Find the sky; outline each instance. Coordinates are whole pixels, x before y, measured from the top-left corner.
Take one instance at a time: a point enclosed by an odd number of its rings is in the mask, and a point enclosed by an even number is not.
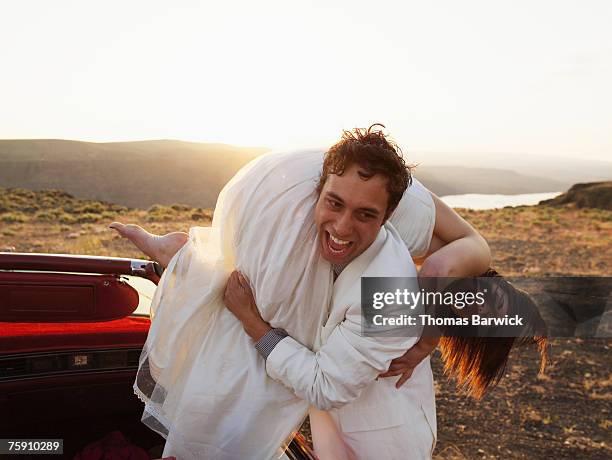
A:
[[[1,0],[0,5],[0,139],[35,138],[60,138],[101,142],[122,140],[173,139],[278,148],[329,145],[339,137],[341,130],[381,121],[405,151],[467,152],[488,155],[504,152],[612,160],[612,2],[608,0],[422,1],[375,1],[347,0],[303,1],[229,0],[205,1],[109,0]]]

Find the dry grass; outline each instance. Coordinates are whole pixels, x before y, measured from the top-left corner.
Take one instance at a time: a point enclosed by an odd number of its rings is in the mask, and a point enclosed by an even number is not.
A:
[[[598,209],[577,209],[570,205],[562,207],[542,206],[528,206],[481,211],[459,210],[460,214],[481,232],[490,244],[493,257],[493,266],[506,275],[606,275],[612,263],[612,212]]]
[[[81,200],[61,191],[41,191],[35,192],[22,189],[0,189],[0,251],[7,250],[22,252],[32,252],[101,255],[127,257],[144,257],[141,253],[125,240],[118,237],[116,233],[107,227],[113,220],[139,224],[152,232],[164,234],[171,231],[186,230],[192,226],[210,225],[213,210],[197,208],[179,204],[169,206],[155,205],[146,210],[133,209],[108,203],[89,200]]]

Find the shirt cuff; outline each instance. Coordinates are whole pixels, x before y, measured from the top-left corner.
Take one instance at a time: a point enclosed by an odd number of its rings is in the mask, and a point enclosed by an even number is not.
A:
[[[284,329],[276,328],[269,331],[255,343],[255,347],[261,356],[265,359],[269,356],[272,351],[281,340],[288,336],[287,332]]]

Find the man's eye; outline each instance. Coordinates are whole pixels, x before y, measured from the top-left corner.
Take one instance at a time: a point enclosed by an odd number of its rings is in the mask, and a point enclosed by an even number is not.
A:
[[[375,217],[371,214],[367,213],[359,213],[358,216],[359,219],[363,221],[368,221]]]
[[[340,208],[341,206],[342,205],[338,202],[333,200],[328,200],[328,202],[331,208],[336,209]]]

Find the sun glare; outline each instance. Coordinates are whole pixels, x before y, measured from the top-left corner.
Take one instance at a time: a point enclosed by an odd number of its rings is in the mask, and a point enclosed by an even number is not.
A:
[[[339,130],[379,121],[386,124],[393,135],[413,149],[456,151],[508,151],[553,154],[587,154],[604,156],[612,150],[609,128],[612,117],[612,62],[611,3],[593,2],[590,9],[554,2],[498,4],[475,0],[466,3],[380,2],[373,12],[370,3],[338,0],[331,2],[207,2],[185,1],[173,5],[163,2],[75,2],[59,0],[52,3],[25,1],[2,7],[0,30],[4,64],[0,79],[0,138],[66,138],[98,141],[165,138],[275,147],[321,145],[337,137]]]

